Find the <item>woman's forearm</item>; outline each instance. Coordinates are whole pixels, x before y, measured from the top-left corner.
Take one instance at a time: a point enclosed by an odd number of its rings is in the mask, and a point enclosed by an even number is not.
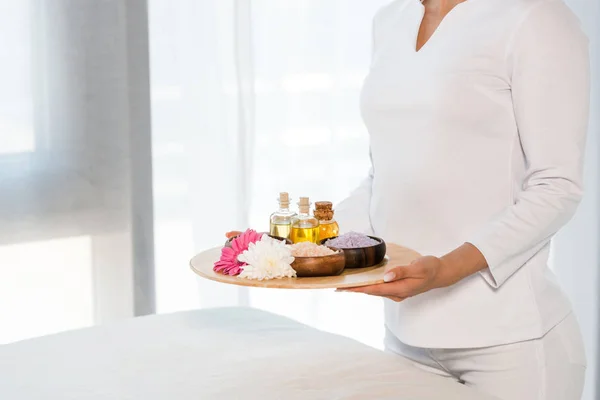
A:
[[[486,260],[480,251],[474,245],[466,243],[440,258],[441,266],[439,273],[439,287],[444,287],[452,285],[467,277],[480,271],[488,267]]]

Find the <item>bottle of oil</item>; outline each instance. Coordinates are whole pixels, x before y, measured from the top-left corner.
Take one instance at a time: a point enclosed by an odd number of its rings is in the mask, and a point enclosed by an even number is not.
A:
[[[319,221],[310,215],[310,203],[308,197],[301,197],[298,204],[299,208],[299,215],[292,223],[292,228],[290,238],[293,243],[306,242],[306,241],[315,243],[319,243]]]
[[[289,209],[289,195],[285,192],[281,192],[279,196],[279,209],[270,216],[270,235],[288,239],[290,238],[292,222],[297,216],[297,214]]]
[[[327,238],[335,237],[339,235],[339,227],[338,223],[334,220],[334,211],[332,207],[332,203],[327,201],[322,201],[320,202],[315,202],[315,208],[314,215],[319,221],[319,240],[329,239]]]

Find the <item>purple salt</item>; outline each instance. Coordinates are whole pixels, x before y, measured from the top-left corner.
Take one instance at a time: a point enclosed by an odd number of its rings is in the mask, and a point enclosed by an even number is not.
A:
[[[325,245],[342,249],[358,248],[374,246],[380,243],[379,242],[365,235],[359,233],[353,232],[349,232],[328,240]]]

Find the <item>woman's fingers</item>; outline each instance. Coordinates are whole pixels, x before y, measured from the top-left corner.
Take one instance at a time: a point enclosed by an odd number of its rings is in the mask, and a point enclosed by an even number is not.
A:
[[[404,298],[393,296],[382,296],[389,299],[395,302],[400,302],[404,300]]]
[[[385,273],[384,278],[384,282],[392,282],[398,280],[403,279],[408,277],[410,273],[409,266],[398,266],[400,267],[396,267],[392,268]]]
[[[362,291],[356,290],[360,288],[350,288],[348,289],[337,289],[336,292],[348,292],[361,293],[368,294],[374,296],[384,297],[387,299],[389,299],[398,303],[405,299],[404,297],[396,296],[388,294],[380,294],[370,293],[367,291]]]
[[[384,296],[396,296],[400,297],[395,289],[394,284],[377,284],[373,285],[345,289],[345,291],[358,293],[362,293],[371,295]]]
[[[390,269],[385,273],[384,278],[384,282],[392,282],[409,278],[420,278],[424,276],[424,258],[415,259],[411,264],[403,266],[398,266]]]
[[[391,292],[390,284],[383,283],[378,285],[361,286],[353,288],[345,289],[345,291],[356,293],[361,293],[370,294],[378,296],[390,296],[395,294]]]
[[[406,298],[397,295],[384,293],[381,288],[388,285],[384,284],[382,285],[375,285],[362,287],[342,289],[337,289],[336,292],[350,292],[361,293],[378,296],[390,299],[391,300],[397,302],[403,301]],[[374,286],[379,286],[375,289]]]
[[[343,291],[368,294],[369,295],[374,295],[383,297],[390,296],[396,297],[404,299],[405,298],[411,297],[421,292],[423,284],[423,280],[418,278],[402,278],[404,279],[397,280],[393,282],[373,285],[351,288],[345,289]]]
[[[392,268],[385,273],[384,278],[385,283],[373,285],[344,289],[344,291],[359,293],[389,298],[395,301],[401,301],[407,298],[415,296],[432,288],[431,284],[436,272],[439,268],[439,259],[432,257],[422,257],[405,266],[400,266]]]

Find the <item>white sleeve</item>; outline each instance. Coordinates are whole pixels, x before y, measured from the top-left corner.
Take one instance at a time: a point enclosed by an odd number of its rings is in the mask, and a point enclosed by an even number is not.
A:
[[[547,244],[551,238],[574,214],[582,195],[582,171],[589,110],[589,59],[588,40],[582,32],[577,19],[561,0],[541,1],[531,10],[516,33],[508,57],[509,72],[512,78],[512,93],[514,110],[521,144],[526,160],[526,171],[521,192],[517,194],[514,204],[484,226],[469,241],[481,251],[489,267],[481,273],[489,284],[496,288],[500,287],[504,282]]]

